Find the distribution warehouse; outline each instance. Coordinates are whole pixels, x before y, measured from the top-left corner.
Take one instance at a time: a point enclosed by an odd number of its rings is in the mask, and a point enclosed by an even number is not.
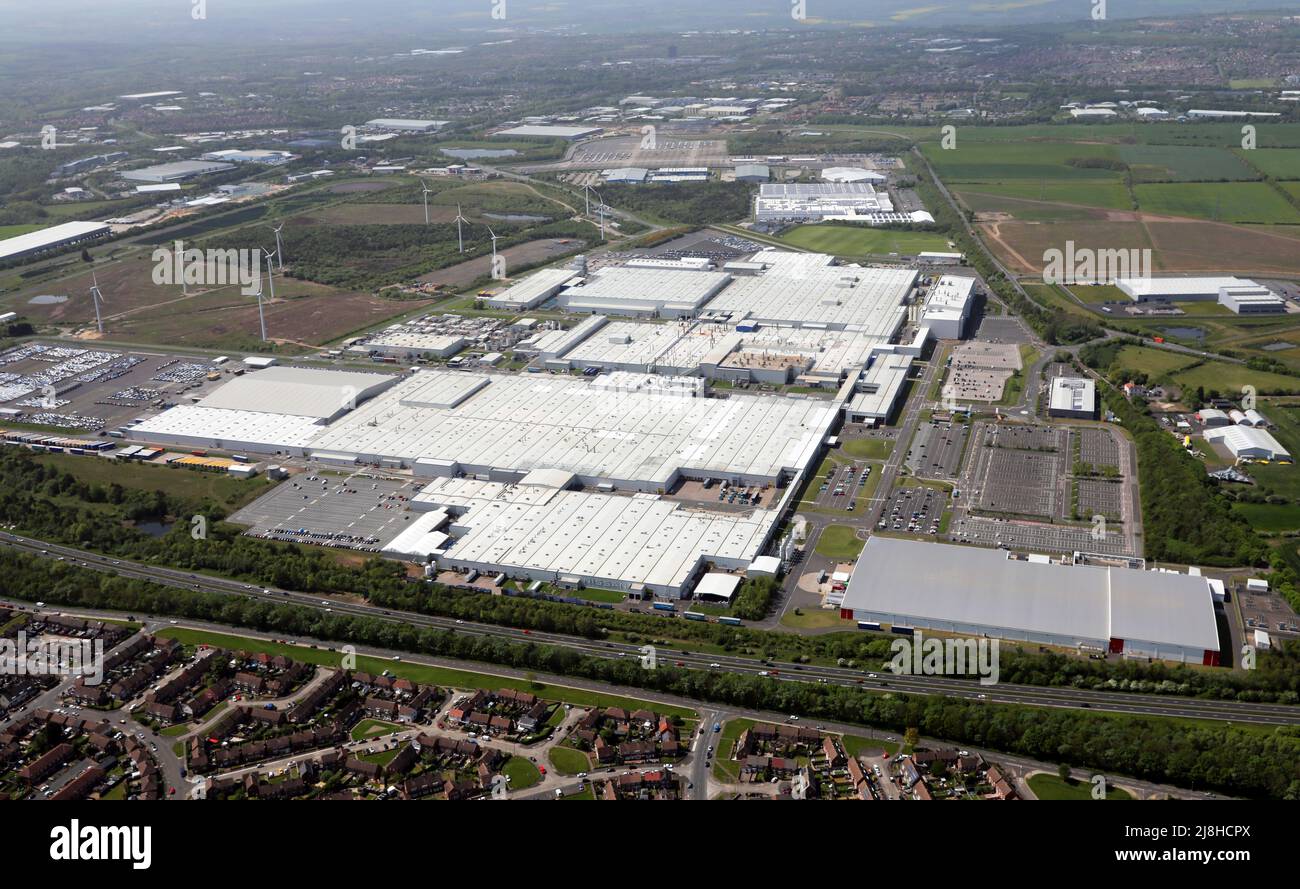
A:
[[[1007,551],[873,536],[866,544],[843,597],[841,616],[886,625],[998,638],[1191,663],[1218,665],[1220,650],[1212,593],[1206,578],[1189,574],[1086,565],[1067,565],[1017,557]]]

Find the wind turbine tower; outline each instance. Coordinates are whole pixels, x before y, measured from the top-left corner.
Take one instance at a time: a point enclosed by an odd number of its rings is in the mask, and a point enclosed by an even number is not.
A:
[[[103,299],[102,293],[97,283],[97,276],[92,269],[92,285],[90,289],[90,293],[94,307],[96,318],[98,332],[102,335],[104,331],[100,309],[100,303]]]
[[[463,243],[462,224],[468,221],[463,216],[461,210],[461,206],[457,203],[457,214],[454,220],[457,224],[458,236],[458,246],[460,254],[464,252]]]

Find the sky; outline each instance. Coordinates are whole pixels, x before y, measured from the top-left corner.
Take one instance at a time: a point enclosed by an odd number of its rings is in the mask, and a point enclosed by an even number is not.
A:
[[[716,29],[768,29],[800,26],[843,27],[935,26],[968,23],[992,26],[1068,21],[1091,22],[1100,3],[1108,20],[1147,16],[1174,16],[1201,12],[1288,8],[1300,10],[1298,0],[706,0],[468,0],[145,0],[0,0],[0,42],[29,43],[99,40],[120,43],[186,40],[203,33],[205,40],[252,41],[268,39],[303,41],[328,38],[387,39],[403,35],[443,41],[496,30],[571,29],[609,31]]]

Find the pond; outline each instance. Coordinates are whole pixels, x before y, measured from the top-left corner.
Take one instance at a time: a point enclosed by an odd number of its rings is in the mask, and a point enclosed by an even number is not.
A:
[[[138,530],[153,537],[161,537],[171,530],[175,523],[171,522],[147,521],[141,521],[135,523],[133,527]]]
[[[1205,330],[1195,327],[1165,327],[1160,329],[1169,336],[1184,339],[1203,339],[1205,336]]]
[[[70,298],[65,295],[52,295],[47,294],[35,296],[29,300],[29,304],[34,305],[47,305],[60,304],[65,302]]]
[[[506,214],[484,213],[485,217],[500,221],[529,223],[544,222],[548,221],[549,217],[520,214]]]

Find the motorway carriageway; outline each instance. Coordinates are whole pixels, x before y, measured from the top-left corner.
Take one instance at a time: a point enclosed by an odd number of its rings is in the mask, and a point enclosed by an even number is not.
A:
[[[1190,718],[1262,724],[1300,725],[1300,706],[1204,700],[1197,698],[1008,684],[980,685],[978,681],[940,676],[895,675],[883,669],[874,677],[867,670],[773,662],[725,654],[693,654],[661,645],[655,653],[660,667],[678,666],[697,669],[719,669],[751,675],[766,671],[776,680],[842,685],[880,692],[896,691],[915,694],[936,694],[1001,703],[1143,715]],[[333,612],[473,635],[502,637],[515,641],[560,646],[592,656],[614,659],[640,656],[642,646],[462,621],[453,618],[384,609],[290,591],[265,588],[228,579],[114,558],[87,551],[0,532],[0,545],[52,559],[62,559],[79,567],[179,588],[238,595],[329,610]]]

